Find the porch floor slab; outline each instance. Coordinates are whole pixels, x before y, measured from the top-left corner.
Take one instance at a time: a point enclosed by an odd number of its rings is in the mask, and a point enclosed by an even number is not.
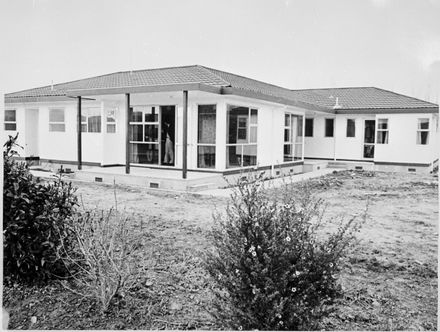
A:
[[[114,167],[93,167],[81,170],[75,172],[74,178],[80,180],[95,182],[101,182],[111,184],[115,183],[118,184],[137,185],[149,188],[185,191],[196,191],[221,187],[227,185],[222,174],[192,171],[187,171],[187,178],[183,179],[181,170],[147,168],[141,167],[130,167],[130,174],[125,174],[125,166],[116,166]]]

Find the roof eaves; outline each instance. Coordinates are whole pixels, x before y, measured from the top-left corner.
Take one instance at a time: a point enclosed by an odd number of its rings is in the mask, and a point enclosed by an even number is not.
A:
[[[233,87],[222,87],[222,94],[227,95],[234,95],[262,100],[292,106],[298,107],[313,111],[317,111],[322,112],[334,114],[334,110],[327,108],[322,107],[304,102],[292,99],[270,95],[250,90],[237,88]]]

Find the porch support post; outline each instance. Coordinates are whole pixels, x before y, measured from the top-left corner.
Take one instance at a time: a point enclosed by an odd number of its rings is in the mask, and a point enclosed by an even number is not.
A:
[[[77,128],[78,126],[77,135],[77,156],[78,170],[82,170],[82,129],[81,125],[82,119],[81,109],[82,105],[82,100],[81,96],[77,96]]]
[[[188,105],[188,91],[184,90],[183,93],[183,144],[182,171],[182,178],[185,179],[187,178],[187,131]]]
[[[129,136],[130,132],[129,133],[130,125],[131,114],[130,103],[130,94],[126,92],[125,96],[126,112],[126,129],[125,127],[126,133],[126,137],[125,141],[126,149],[125,172],[126,174],[130,174],[130,138]]]

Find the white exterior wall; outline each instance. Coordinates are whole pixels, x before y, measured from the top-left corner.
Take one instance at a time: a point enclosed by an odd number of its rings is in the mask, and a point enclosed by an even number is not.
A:
[[[335,116],[334,138],[325,138],[325,118],[330,118],[332,115],[315,114],[314,119],[314,128],[313,137],[305,137],[305,158],[321,158],[341,160],[360,160],[393,163],[430,163],[438,158],[440,145],[439,142],[438,119],[438,115],[428,113],[424,114],[382,114],[372,115],[364,114],[360,115],[340,114]],[[373,160],[363,158],[365,120],[376,120],[376,126],[375,140],[377,140],[377,125],[378,119],[388,119],[389,131],[389,140],[388,144],[375,144],[375,155]],[[429,143],[426,145],[416,145],[418,118],[426,118],[430,119],[430,124]],[[346,137],[347,123],[347,119],[355,119],[355,137]]]
[[[341,114],[336,116],[335,125],[335,140],[336,138],[335,147],[335,155],[336,159],[353,160],[361,160],[366,159],[363,157],[364,147],[364,138],[365,120],[375,120],[374,115],[345,115]],[[351,119],[355,120],[355,137],[347,137],[347,119]],[[371,160],[370,158],[365,160]]]
[[[438,142],[438,133],[436,129],[435,121],[433,121],[433,114],[381,114],[376,116],[376,129],[378,119],[388,119],[389,135],[388,144],[376,144],[374,161],[379,162],[390,162],[413,163],[432,163],[438,156],[439,147]],[[417,127],[419,118],[426,118],[430,119],[429,139],[428,144],[424,145],[417,144]]]
[[[305,151],[304,153],[306,158],[320,158],[333,159],[335,156],[335,137],[325,137],[325,118],[336,118],[331,114],[317,113],[313,116],[314,120],[313,137],[305,137]],[[340,125],[339,127],[336,120],[334,123],[335,124],[334,135],[341,136],[338,132]],[[310,118],[307,115],[306,118]]]

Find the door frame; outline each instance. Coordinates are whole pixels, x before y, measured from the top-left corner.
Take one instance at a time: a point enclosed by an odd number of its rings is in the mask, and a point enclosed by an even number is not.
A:
[[[376,118],[371,119],[363,118],[362,121],[363,121],[362,132],[362,146],[361,155],[362,159],[367,160],[365,161],[370,161],[374,160],[376,147]],[[365,136],[366,122],[368,121],[374,121],[374,122],[373,143],[365,143]],[[364,150],[366,145],[372,145],[373,147],[373,157],[371,158],[365,157],[364,154]]]

